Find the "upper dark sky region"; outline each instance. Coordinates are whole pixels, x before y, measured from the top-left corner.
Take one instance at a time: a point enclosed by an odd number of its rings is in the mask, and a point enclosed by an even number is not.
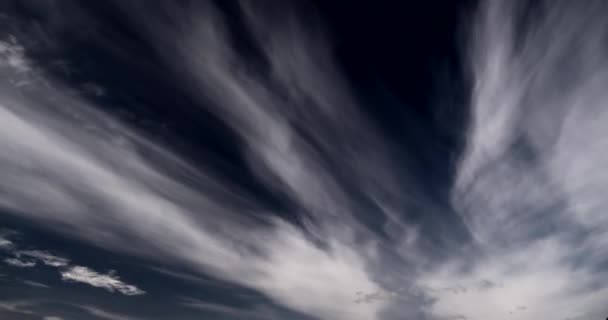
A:
[[[0,320],[597,320],[608,314],[608,2],[599,0],[335,1],[313,0],[0,0]]]

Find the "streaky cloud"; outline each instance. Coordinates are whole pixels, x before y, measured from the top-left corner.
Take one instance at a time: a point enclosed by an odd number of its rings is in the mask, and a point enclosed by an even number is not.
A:
[[[34,261],[26,260],[22,260],[15,258],[7,258],[3,260],[6,264],[14,267],[25,268],[31,268],[36,266],[36,262]]]
[[[80,282],[96,287],[103,288],[111,292],[117,291],[118,292],[128,296],[132,296],[145,294],[146,292],[133,285],[127,284],[122,281],[112,272],[105,274],[99,273],[89,268],[81,266],[71,266],[64,270],[60,271],[62,280],[72,282]]]
[[[461,158],[452,192],[452,202],[464,220],[480,253],[475,259],[453,257],[445,264],[435,267],[416,281],[422,287],[440,288],[487,279],[500,285],[482,290],[468,290],[461,292],[433,290],[426,293],[436,301],[427,310],[437,318],[461,316],[468,319],[496,319],[509,315],[523,320],[543,318],[592,318],[608,311],[602,300],[608,293],[604,263],[608,257],[600,247],[608,241],[607,219],[603,212],[608,207],[602,192],[608,185],[605,173],[607,112],[605,83],[608,79],[607,26],[605,18],[608,8],[604,2],[540,1],[537,5],[528,6],[526,1],[485,1],[480,4],[470,37],[470,49],[467,53],[473,84],[471,99],[472,116],[466,149]]]

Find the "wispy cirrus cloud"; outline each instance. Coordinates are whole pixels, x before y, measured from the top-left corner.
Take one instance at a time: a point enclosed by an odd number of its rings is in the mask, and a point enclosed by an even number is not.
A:
[[[81,266],[71,266],[66,269],[60,271],[62,280],[72,282],[81,282],[96,287],[105,289],[111,292],[115,292],[116,291],[129,296],[145,294],[145,291],[142,290],[133,285],[127,284],[120,280],[120,278],[115,275],[115,272],[111,272],[107,274],[101,274],[89,268]]]
[[[132,2],[120,5],[190,95],[234,132],[242,144],[248,168],[265,188],[286,198],[298,226],[279,217],[286,212],[268,208],[230,181],[220,179],[203,164],[193,164],[175,155],[170,149],[110,115],[44,73],[27,55],[27,45],[19,44],[19,37],[8,37],[0,47],[0,147],[11,152],[0,153],[0,204],[52,229],[85,239],[99,246],[179,264],[193,273],[201,272],[259,291],[277,303],[320,319],[353,320],[419,318],[431,319],[576,318],[606,311],[601,299],[608,295],[602,263],[608,258],[602,248],[607,243],[603,191],[608,185],[603,168],[605,159],[605,100],[606,66],[604,53],[605,21],[582,7],[560,1],[544,6],[534,21],[518,22],[517,5],[490,1],[482,5],[472,34],[471,65],[473,70],[472,121],[466,148],[460,160],[450,192],[453,209],[461,216],[473,241],[463,243],[448,230],[441,238],[458,249],[436,258],[434,252],[442,248],[416,224],[403,219],[407,201],[422,203],[420,211],[433,206],[413,191],[392,158],[392,150],[356,106],[356,101],[331,59],[330,51],[320,34],[312,33],[293,11],[281,11],[281,18],[244,2],[239,9],[266,69],[257,73],[251,62],[232,46],[230,27],[210,1],[185,8],[168,2],[158,10]],[[59,269],[63,279],[129,295],[143,294],[142,290],[117,278],[37,251],[21,255]],[[237,314],[233,308],[189,299],[183,305],[216,312]],[[89,313],[109,319],[121,317],[91,308]],[[95,95],[112,95],[109,91],[83,86]],[[373,211],[374,228],[365,221],[368,211]]]
[[[0,301],[0,310],[2,310],[20,314],[32,315],[36,313],[29,309],[31,306],[35,305],[35,301],[23,300],[11,300],[7,301]]]
[[[17,258],[5,258],[4,261],[7,264],[14,267],[27,268],[31,268],[36,266],[36,262],[35,261],[27,260],[21,260]]]
[[[62,280],[69,282],[78,282],[105,289],[111,292],[118,292],[129,296],[146,294],[144,291],[133,285],[127,284],[120,280],[115,271],[105,274],[101,274],[85,266],[72,265],[69,259],[51,253],[47,251],[31,249],[29,250],[22,250],[15,244],[11,242],[10,250],[7,251],[16,257],[3,259],[5,263],[14,267],[27,268],[32,268],[36,266],[38,262],[50,267],[57,268],[61,276]],[[27,280],[22,283],[31,286],[45,288],[50,288],[47,284]]]
[[[140,318],[123,314],[109,311],[102,309],[98,307],[87,305],[80,305],[76,306],[89,314],[94,316],[100,319],[107,320],[143,320]]]
[[[48,252],[39,250],[20,250],[13,253],[19,257],[23,256],[37,260],[48,266],[55,267],[63,267],[68,265],[70,261],[68,259],[58,256],[52,254]]]
[[[29,280],[26,280],[22,282],[25,284],[33,287],[44,288],[49,288],[51,287],[43,283]]]
[[[183,306],[200,310],[224,316],[227,316],[236,319],[274,319],[275,317],[265,309],[261,309],[236,307],[215,303],[194,298],[183,297],[180,300],[179,304]]]
[[[468,62],[473,71],[472,118],[467,147],[463,156],[452,191],[453,203],[465,221],[480,253],[474,259],[454,257],[447,262],[430,270],[416,281],[422,286],[442,287],[487,279],[501,284],[482,291],[468,290],[460,292],[436,291],[427,293],[435,302],[427,309],[438,318],[461,316],[467,319],[496,319],[508,316],[523,320],[543,318],[603,318],[608,310],[602,301],[608,294],[605,262],[608,257],[598,246],[608,242],[607,221],[603,213],[608,205],[602,192],[608,185],[605,167],[607,138],[604,124],[608,119],[605,84],[608,79],[607,28],[605,17],[608,7],[602,2],[541,1],[538,6],[526,6],[524,1],[489,1],[481,3],[472,35]]]
[[[7,66],[13,69],[18,73],[23,73],[29,71],[30,65],[25,56],[25,48],[19,44],[17,39],[13,36],[9,36],[5,41],[0,41],[0,66]]]
[[[210,93],[227,92],[218,97],[218,112],[251,146],[251,168],[260,177],[274,177],[267,181],[270,188],[286,190],[297,204],[298,209],[324,221],[316,227],[307,217],[308,230],[301,230],[276,217],[263,219],[263,224],[241,214],[242,209],[261,217],[267,210],[255,201],[235,192],[239,188],[215,179],[212,174],[185,162],[117,120],[95,109],[89,102],[68,93],[62,85],[51,81],[32,64],[27,85],[19,87],[23,94],[15,94],[15,86],[5,82],[0,97],[0,144],[14,151],[0,155],[3,177],[0,181],[7,191],[0,203],[32,219],[49,222],[48,226],[89,240],[102,247],[165,258],[169,257],[194,269],[261,291],[280,303],[294,309],[324,318],[356,320],[376,318],[383,304],[354,304],[356,290],[376,291],[380,288],[366,269],[366,257],[374,254],[373,243],[353,243],[355,229],[365,229],[351,215],[351,210],[359,208],[351,203],[337,176],[325,166],[320,157],[280,113],[281,97],[254,84],[255,78],[243,79],[231,71],[221,54],[227,47],[228,39],[222,36],[221,25],[215,13],[196,10],[197,14],[209,15],[210,26],[186,25],[190,38],[180,39],[180,49],[201,43],[208,47],[209,57],[222,58],[215,68],[212,63],[199,64],[188,56],[188,63],[195,63],[196,77],[207,73],[212,77],[196,84]],[[316,121],[312,112],[309,124],[328,123],[321,134],[311,130],[327,152],[338,153],[323,137],[340,136],[346,151],[364,148],[375,149],[381,141],[367,141],[371,133],[351,141],[350,137],[361,126],[353,124],[333,132],[332,124],[346,125],[330,107],[335,104],[350,105],[346,89],[328,89],[320,96],[310,96],[318,101],[311,105],[305,95],[299,98],[292,112],[307,112],[307,106],[312,106],[327,117]],[[326,58],[323,54],[317,58],[300,57],[312,66],[276,66],[285,75],[301,82],[303,93],[310,95],[317,93],[316,88],[309,88],[301,77],[319,77],[318,81],[332,82],[330,69],[313,64]],[[343,177],[357,177],[368,190],[360,194],[376,194],[377,180],[384,176],[381,164],[373,175],[365,165],[380,157],[380,153],[372,152],[374,159],[344,156],[357,161],[341,167],[350,172]],[[105,284],[116,279],[82,267],[68,267],[62,274],[64,278],[102,287],[118,289]],[[3,71],[7,79],[23,76],[8,64]],[[190,183],[193,179],[207,191],[192,188]],[[164,163],[177,170],[171,173],[163,171]],[[187,22],[204,21],[208,19],[188,18]],[[220,86],[217,92],[212,85],[216,80]],[[331,220],[352,222],[334,224]],[[130,293],[138,290],[120,289]]]

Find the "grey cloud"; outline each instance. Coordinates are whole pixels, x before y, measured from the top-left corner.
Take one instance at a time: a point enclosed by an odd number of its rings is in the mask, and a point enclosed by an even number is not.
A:
[[[50,286],[46,285],[46,284],[34,281],[28,280],[24,280],[23,283],[30,286],[41,288],[50,288]]]
[[[228,316],[235,319],[274,319],[272,313],[265,309],[246,308],[229,306],[210,302],[194,298],[184,297],[180,299],[180,305],[187,307],[201,310],[225,316]]]
[[[21,314],[26,314],[30,315],[35,314],[34,312],[30,310],[31,306],[35,305],[35,302],[26,300],[10,300],[8,301],[4,301],[0,302],[0,310],[3,310]]]
[[[25,48],[17,43],[17,39],[13,36],[11,36],[5,41],[0,41],[0,66],[7,66],[13,69],[18,73],[22,73],[26,72],[30,70],[30,66],[24,54]]]
[[[131,316],[123,314],[113,312],[102,309],[94,306],[84,305],[77,306],[77,307],[96,317],[100,319],[107,320],[143,320],[140,318]]]
[[[2,238],[0,238],[0,248],[4,249],[8,248],[12,246],[12,242],[10,240]]]
[[[22,260],[15,258],[7,258],[3,261],[7,264],[14,267],[26,268],[30,268],[36,266],[36,262],[27,260]]]
[[[481,279],[476,285],[476,286],[478,289],[479,290],[488,290],[496,287],[499,286],[499,285],[491,281],[486,279]]]
[[[388,301],[393,300],[399,298],[400,293],[398,292],[389,291],[383,290],[385,291],[380,291],[369,293],[360,292],[356,292],[354,303],[372,303],[380,301]]]
[[[13,242],[10,240],[8,238],[16,233],[15,231],[11,230],[0,230],[0,250],[8,251],[12,250],[13,246]]]
[[[24,256],[41,261],[44,265],[55,267],[59,267],[68,266],[69,260],[65,258],[57,256],[45,251],[35,250],[21,250],[15,252],[15,255],[20,256]]]

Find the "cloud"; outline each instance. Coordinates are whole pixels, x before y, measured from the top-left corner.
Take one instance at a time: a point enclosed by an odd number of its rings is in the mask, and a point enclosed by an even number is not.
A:
[[[231,284],[222,283],[217,281],[212,280],[207,277],[185,272],[174,271],[169,269],[156,267],[147,267],[150,269],[161,274],[176,278],[184,281],[191,284],[197,284],[208,288],[213,287],[227,289],[231,287]]]
[[[0,310],[3,310],[16,313],[22,314],[26,314],[30,315],[35,314],[34,312],[28,309],[30,307],[35,304],[31,301],[23,300],[10,300],[8,301],[0,301]]]
[[[426,293],[434,302],[427,307],[428,312],[438,318],[461,315],[469,319],[496,319],[510,316],[525,320],[544,318],[559,319],[596,316],[608,311],[602,300],[608,293],[605,266],[607,256],[597,245],[608,243],[607,218],[603,213],[608,207],[602,190],[608,187],[608,176],[604,174],[608,131],[600,124],[608,121],[605,84],[608,79],[608,61],[604,44],[608,36],[605,17],[608,7],[602,2],[577,3],[565,1],[546,1],[534,8],[532,16],[524,15],[524,2],[487,1],[481,4],[471,38],[470,64],[474,78],[472,97],[472,120],[466,149],[461,160],[452,192],[453,202],[475,240],[474,248],[479,252],[472,257],[454,257],[422,274],[416,281],[419,286],[438,288],[489,280],[500,285],[483,286],[484,290],[469,290],[455,294],[449,291],[433,290]]]
[[[93,306],[84,306],[80,305],[79,308],[100,319],[109,320],[141,320],[141,318],[126,315],[107,311]]]
[[[603,191],[608,188],[605,172],[605,85],[608,72],[601,51],[605,27],[593,13],[559,1],[531,22],[520,23],[510,4],[490,1],[482,5],[473,30],[470,54],[474,85],[471,100],[472,123],[450,192],[452,208],[460,215],[473,241],[461,241],[450,228],[436,242],[423,227],[404,221],[411,201],[417,204],[416,214],[426,217],[433,206],[401,178],[402,164],[391,161],[394,152],[356,106],[355,100],[331,59],[331,53],[320,34],[312,32],[288,9],[278,17],[244,3],[242,8],[245,24],[269,69],[256,74],[251,62],[232,47],[230,30],[214,7],[198,4],[186,9],[168,4],[155,13],[154,6],[137,7],[135,2],[124,3],[124,9],[170,70],[158,70],[184,85],[184,91],[237,135],[248,168],[265,188],[290,203],[287,209],[270,209],[232,181],[220,177],[204,164],[193,164],[175,155],[171,148],[154,141],[37,70],[17,36],[2,42],[6,55],[0,57],[0,148],[11,151],[0,153],[0,205],[53,230],[82,238],[103,248],[134,254],[181,266],[194,276],[199,272],[257,290],[280,305],[321,319],[354,320],[418,318],[431,319],[501,319],[513,313],[520,320],[582,316],[606,311],[600,298],[608,295],[602,264],[608,257],[603,249],[608,242]],[[63,279],[130,295],[144,294],[142,290],[123,282],[112,273],[102,274],[46,252],[33,250],[23,255],[59,269]],[[184,305],[216,312],[237,312],[232,308],[189,299]],[[108,319],[129,319],[91,307],[89,313]],[[443,248],[438,242],[447,242],[456,249],[436,258]],[[100,92],[83,84],[90,94],[113,95],[109,87]],[[298,227],[280,217],[297,216]]]
[[[117,291],[125,295],[129,295],[129,296],[145,294],[145,291],[141,290],[135,286],[124,283],[112,272],[108,274],[100,274],[86,267],[80,266],[71,266],[66,269],[60,271],[63,280],[66,281],[81,282],[95,287],[104,288],[111,292]]]
[[[64,320],[63,318],[55,316],[47,316],[43,317],[43,320]]]
[[[15,256],[15,258],[9,258],[5,259],[6,263],[14,266],[27,267],[32,267],[36,265],[36,261],[39,261],[48,266],[59,267],[68,266],[69,260],[65,258],[54,255],[46,251],[36,250],[19,250],[15,243],[3,237],[3,234],[0,233],[0,249],[8,252]],[[16,232],[9,232],[6,234],[11,234]]]
[[[353,211],[363,212],[343,187],[339,177],[352,177],[362,194],[384,198],[380,180],[393,178],[382,168],[381,140],[374,140],[372,130],[364,135],[358,133],[367,123],[361,118],[348,125],[340,115],[347,113],[355,120],[357,113],[345,88],[333,88],[329,83],[341,81],[332,69],[321,43],[318,57],[297,56],[302,65],[276,65],[278,71],[300,85],[283,89],[304,94],[295,98],[291,112],[304,112],[309,119],[302,128],[311,126],[307,133],[314,134],[315,145],[310,144],[282,113],[283,97],[270,91],[273,79],[263,79],[243,78],[229,69],[229,55],[222,56],[230,41],[219,34],[204,34],[222,28],[217,15],[209,16],[210,20],[218,25],[201,26],[208,21],[195,16],[179,45],[180,50],[203,44],[185,58],[186,66],[198,78],[195,90],[203,89],[217,98],[214,111],[246,141],[251,168],[271,189],[284,191],[296,204],[296,210],[319,220],[317,225],[305,218],[306,230],[300,230],[278,218],[254,219],[241,213],[252,212],[255,217],[267,216],[267,208],[242,192],[238,186],[219,180],[203,166],[196,167],[177,157],[167,148],[151,141],[125,124],[98,110],[87,101],[71,94],[61,84],[52,81],[32,67],[28,84],[18,88],[4,81],[0,86],[0,145],[12,151],[0,155],[1,186],[7,192],[0,195],[0,204],[30,219],[43,222],[49,228],[81,237],[105,248],[119,250],[183,264],[196,272],[202,272],[261,291],[282,305],[320,318],[359,320],[376,319],[384,303],[356,304],[354,293],[359,290],[373,292],[381,289],[367,269],[367,261],[375,252],[371,243],[354,243],[354,234],[367,227],[357,222]],[[136,293],[139,289],[125,285],[120,289],[109,284],[116,279],[79,266],[69,266],[62,273],[63,278],[126,293]],[[316,147],[338,159],[353,160],[337,166],[342,173],[328,167]],[[193,57],[222,59],[217,61],[195,61]],[[329,86],[310,87],[309,79]],[[4,73],[15,77],[15,71],[7,67]],[[281,45],[286,34],[272,40]],[[332,106],[343,106],[349,110],[332,110]],[[281,50],[297,52],[301,49],[287,47]],[[306,50],[317,51],[314,41]],[[267,26],[259,26],[261,34],[268,31]],[[326,137],[336,137],[336,141],[325,141]],[[191,181],[203,187],[193,189]],[[182,34],[179,29],[171,37]],[[198,55],[202,49],[209,54]]]
[[[11,230],[0,230],[0,250],[9,251],[13,248],[13,242],[7,238],[7,237],[16,233],[15,231]]]
[[[32,261],[22,260],[15,258],[7,258],[3,260],[7,264],[14,267],[26,268],[30,268],[36,266],[36,262]]]
[[[15,255],[20,256],[24,256],[35,259],[40,261],[44,264],[48,266],[56,267],[60,267],[67,266],[69,262],[69,260],[65,258],[54,255],[46,251],[34,250],[21,250],[15,252]]]
[[[7,66],[13,69],[18,73],[29,71],[30,67],[26,57],[25,56],[25,48],[17,43],[17,39],[11,35],[7,41],[0,41],[0,66]]]
[[[269,311],[270,310],[262,309],[258,310],[249,308],[235,307],[221,304],[213,303],[199,299],[183,297],[180,302],[180,305],[224,316],[236,319],[275,319]]]
[[[46,284],[34,281],[26,280],[22,282],[23,283],[30,286],[42,288],[50,288],[50,286],[46,285]]]
[[[12,242],[10,240],[3,238],[0,237],[0,248],[2,249],[6,249],[12,246]]]
[[[25,268],[31,268],[37,265],[36,260],[41,262],[45,265],[56,268],[58,268],[63,280],[66,281],[86,283],[93,286],[104,288],[112,292],[117,291],[126,295],[140,295],[146,293],[135,286],[127,284],[119,280],[114,271],[107,274],[100,274],[86,267],[70,265],[69,259],[52,254],[47,251],[39,250],[19,250],[16,245],[12,244],[9,251],[18,258],[7,258],[3,261],[11,266]],[[22,282],[30,286],[44,288],[50,288],[47,284],[27,280]],[[22,260],[21,257],[26,257],[31,260]]]

